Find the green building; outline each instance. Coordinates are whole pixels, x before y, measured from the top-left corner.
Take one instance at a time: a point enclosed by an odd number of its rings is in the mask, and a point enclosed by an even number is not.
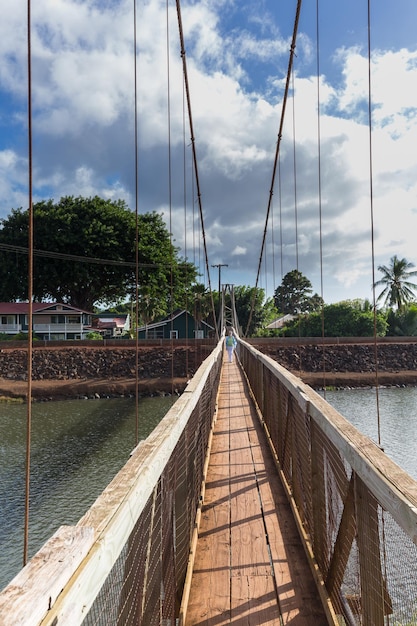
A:
[[[214,328],[202,320],[198,322],[187,310],[178,310],[159,321],[138,328],[138,339],[176,339],[193,338],[203,339],[213,336],[214,332]]]

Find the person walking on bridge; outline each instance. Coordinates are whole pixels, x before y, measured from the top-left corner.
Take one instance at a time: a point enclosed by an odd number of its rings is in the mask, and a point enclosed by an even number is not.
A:
[[[225,340],[226,349],[228,354],[228,360],[230,363],[233,362],[233,354],[237,344],[237,342],[233,334],[232,330],[229,330]]]

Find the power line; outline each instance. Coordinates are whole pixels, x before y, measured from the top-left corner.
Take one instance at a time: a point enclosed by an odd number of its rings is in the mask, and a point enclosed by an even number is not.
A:
[[[33,254],[38,257],[53,258],[88,263],[107,265],[114,265],[130,267],[136,267],[136,262],[131,262],[119,260],[110,260],[93,257],[82,256],[42,250],[34,249]],[[28,254],[28,247],[0,243],[0,250],[22,254]],[[139,267],[154,268],[159,267],[165,264],[137,263]]]

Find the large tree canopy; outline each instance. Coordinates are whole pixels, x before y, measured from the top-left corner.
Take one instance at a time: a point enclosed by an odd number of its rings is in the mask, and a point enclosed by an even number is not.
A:
[[[264,289],[247,286],[234,286],[234,293],[236,313],[242,332],[246,333],[248,337],[255,335],[258,329],[264,325],[269,309],[269,305],[265,307],[265,293]],[[252,315],[250,316],[252,305],[253,305]],[[249,329],[247,327],[250,318]]]
[[[70,304],[91,311],[96,303],[105,304],[128,298],[134,297],[136,280],[136,238],[138,242],[138,274],[139,296],[143,293],[148,303],[150,298],[158,301],[160,308],[168,312],[171,306],[181,306],[184,292],[184,275],[192,285],[196,276],[196,267],[180,258],[161,215],[154,212],[138,215],[138,237],[136,237],[136,216],[122,200],[112,201],[99,198],[63,197],[57,204],[52,200],[39,202],[33,206],[33,245],[34,249],[33,296],[36,301],[53,300]],[[13,209],[8,217],[0,221],[0,301],[26,300],[28,296],[28,210]]]
[[[309,279],[296,269],[287,273],[284,277],[280,286],[275,291],[274,300],[277,310],[284,314],[288,314],[295,315],[299,313],[312,312],[320,309],[323,304],[322,298],[317,294],[311,295],[312,291],[312,285]]]

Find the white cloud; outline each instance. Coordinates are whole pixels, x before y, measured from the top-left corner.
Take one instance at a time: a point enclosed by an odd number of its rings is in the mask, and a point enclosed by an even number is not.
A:
[[[273,13],[259,12],[257,4],[237,5],[231,0],[183,3],[182,12],[191,98],[208,252],[227,264],[230,278],[234,267],[254,281],[267,209],[288,57],[288,42]],[[368,59],[363,47],[339,44],[330,72],[320,77],[319,91],[313,68],[314,47],[308,33],[300,32],[294,64],[295,89],[294,118],[292,97],[288,101],[281,147],[280,182],[277,177],[273,197],[276,261],[278,267],[281,238],[284,272],[295,268],[297,247],[300,268],[312,281],[317,292],[319,281],[319,213],[318,174],[320,165],[324,270],[333,294],[370,295],[370,149],[367,119],[368,85]],[[68,0],[39,0],[33,8],[33,88],[35,196],[59,197],[65,194],[134,198],[134,111],[132,3],[127,0],[109,3]],[[140,204],[142,210],[158,210],[172,216],[174,236],[192,258],[191,247],[200,236],[192,222],[197,219],[197,203],[191,179],[191,151],[175,10],[169,11],[169,94],[167,85],[166,4],[160,0],[151,0],[138,6],[138,81]],[[377,262],[386,262],[393,253],[417,261],[413,238],[417,216],[417,107],[414,100],[417,83],[417,52],[411,50],[377,49],[372,56],[372,145],[373,195]],[[3,217],[12,206],[24,206],[26,182],[26,15],[21,2],[8,2],[2,10],[0,29],[0,123],[5,130],[0,145],[0,197]],[[222,19],[225,14],[234,25],[226,31]],[[184,151],[187,170],[184,185]],[[173,193],[169,208],[168,188]],[[295,237],[296,208],[298,241]],[[298,167],[294,182],[294,160]]]
[[[241,256],[246,254],[247,250],[246,248],[241,246],[237,245],[233,250],[231,254],[233,256]]]

